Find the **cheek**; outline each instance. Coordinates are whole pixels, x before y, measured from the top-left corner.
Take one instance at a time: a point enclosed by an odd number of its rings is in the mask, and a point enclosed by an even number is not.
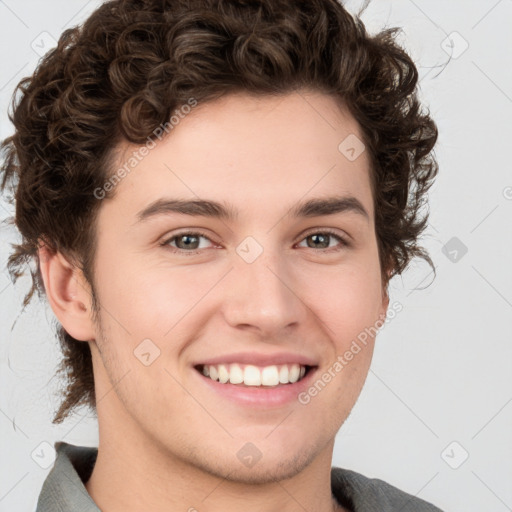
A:
[[[226,266],[212,262],[195,265],[173,265],[162,259],[143,258],[140,254],[124,254],[113,244],[104,244],[102,254],[98,254],[97,283],[101,303],[107,313],[107,321],[119,324],[131,334],[133,343],[146,338],[165,344],[170,337],[176,338],[181,331],[186,336],[186,326],[192,322],[199,323],[200,317],[206,322],[208,316],[214,314],[214,309],[223,306],[226,291],[222,288],[234,277],[222,281],[222,277],[226,272]],[[356,255],[348,255],[346,260],[336,264],[325,264],[299,263],[291,267],[284,279],[324,326],[325,334],[335,346],[336,353],[343,353],[356,337],[374,325],[378,318],[381,301],[380,276],[377,256],[371,251],[361,251]]]
[[[98,293],[105,310],[112,315],[109,321],[114,320],[138,337],[162,337],[192,311],[218,280],[218,276],[213,269],[200,268],[196,266],[171,266],[138,257],[125,257],[117,259],[112,251],[107,258],[98,258],[97,281]]]
[[[362,334],[361,338],[371,338],[368,334],[375,325],[380,316],[382,301],[382,292],[380,280],[380,272],[373,261],[361,261],[354,264],[316,271],[304,276],[302,289],[309,307],[322,322],[325,327],[326,333],[335,343],[337,352],[345,351],[352,341]]]

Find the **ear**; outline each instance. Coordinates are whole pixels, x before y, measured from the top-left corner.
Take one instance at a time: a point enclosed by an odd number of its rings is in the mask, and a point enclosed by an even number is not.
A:
[[[74,338],[81,341],[87,341],[95,339],[94,324],[92,320],[92,298],[90,286],[83,275],[82,271],[72,264],[59,252],[52,252],[45,244],[41,244],[38,250],[39,264],[47,298],[53,311],[63,328]]]
[[[383,284],[382,289],[382,299],[379,316],[383,321],[386,319],[388,309],[390,300],[389,296],[389,292],[388,288],[391,271],[389,269],[387,272],[386,270],[387,276],[386,285]]]
[[[389,300],[389,295],[387,289],[382,292],[383,293],[381,306],[380,313],[380,318],[381,318],[383,322],[386,318],[390,299]]]

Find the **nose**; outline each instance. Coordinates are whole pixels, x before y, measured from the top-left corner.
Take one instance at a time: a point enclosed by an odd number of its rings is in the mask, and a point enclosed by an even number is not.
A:
[[[295,328],[305,319],[307,309],[300,296],[301,292],[299,281],[291,268],[286,265],[282,255],[271,254],[266,249],[255,261],[249,263],[240,258],[235,261],[233,270],[230,272],[223,301],[223,311],[226,322],[233,328],[250,331],[262,337],[269,338],[279,338],[283,331]]]

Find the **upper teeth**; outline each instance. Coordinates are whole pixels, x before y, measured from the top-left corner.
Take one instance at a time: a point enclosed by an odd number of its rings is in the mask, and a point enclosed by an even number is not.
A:
[[[222,383],[227,383],[238,384],[242,383],[248,386],[276,386],[280,384],[294,383],[304,376],[307,367],[297,364],[274,365],[263,367],[258,367],[254,365],[242,365],[235,363],[230,364],[204,365],[202,371],[204,375]]]

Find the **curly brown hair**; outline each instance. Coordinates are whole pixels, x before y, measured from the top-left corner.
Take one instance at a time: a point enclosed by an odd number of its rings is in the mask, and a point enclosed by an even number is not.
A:
[[[2,141],[1,191],[14,190],[15,222],[23,241],[14,245],[7,266],[14,282],[28,265],[33,283],[24,300],[24,308],[37,290],[40,298],[44,292],[37,250],[42,241],[53,251],[60,251],[82,270],[92,289],[96,312],[92,270],[95,252],[95,223],[101,203],[93,192],[111,176],[114,151],[120,142],[142,143],[191,97],[202,103],[239,91],[260,95],[279,95],[306,88],[329,94],[347,106],[361,128],[371,163],[371,179],[379,256],[385,287],[394,275],[402,273],[414,256],[424,259],[436,270],[426,250],[417,243],[427,223],[428,213],[419,214],[439,167],[432,152],[438,135],[435,123],[423,110],[417,97],[418,71],[408,54],[394,39],[400,28],[388,28],[371,37],[359,16],[351,14],[335,0],[114,0],[103,3],[82,25],[65,30],[54,48],[43,57],[32,76],[21,79],[14,92],[9,116],[15,127],[14,134]],[[96,411],[92,362],[89,344],[75,340],[60,325],[56,327],[64,357],[58,371],[64,374],[68,382],[53,423],[61,423],[76,406],[85,405]]]

